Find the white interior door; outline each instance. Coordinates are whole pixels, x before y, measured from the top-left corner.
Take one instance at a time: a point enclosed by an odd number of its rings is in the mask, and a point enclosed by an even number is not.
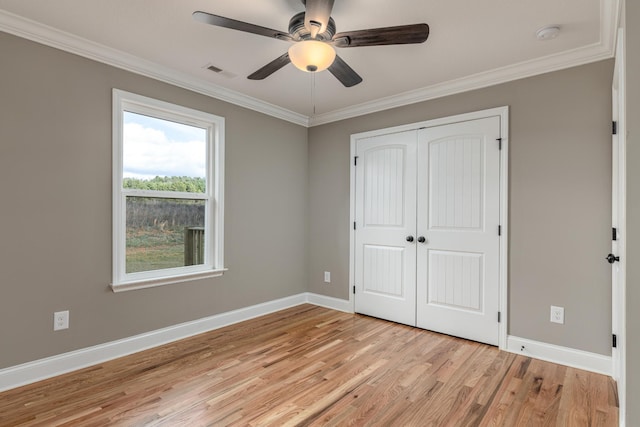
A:
[[[626,278],[626,137],[625,76],[624,32],[621,28],[618,33],[612,90],[612,116],[617,128],[612,137],[612,240],[611,253],[613,257],[612,270],[612,331],[616,338],[616,346],[612,349],[613,377],[618,383],[620,409],[622,414],[626,406],[625,385],[626,362],[624,349],[626,344],[626,330],[624,320],[626,316],[625,300]]]
[[[500,334],[498,315],[500,304],[500,156],[501,118],[497,115],[488,117],[357,139],[355,143],[355,190],[354,275],[356,312],[495,345],[499,344]]]
[[[357,142],[356,192],[355,283],[356,288],[355,307],[356,312],[415,326],[415,310],[416,244],[407,240],[407,236],[415,236],[416,222],[416,130],[362,139]]]
[[[417,326],[422,328],[495,345],[499,343],[499,263],[500,239],[499,235],[500,213],[500,154],[499,149],[500,117],[490,117],[482,119],[422,129],[418,133],[417,235]]]

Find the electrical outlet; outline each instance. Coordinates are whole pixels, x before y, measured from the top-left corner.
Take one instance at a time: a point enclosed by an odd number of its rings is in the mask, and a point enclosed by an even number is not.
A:
[[[564,309],[563,307],[551,306],[550,313],[550,321],[554,323],[564,324]]]
[[[324,282],[326,283],[330,283],[331,281],[330,272],[326,271],[324,273]]]
[[[64,329],[68,329],[69,327],[69,312],[67,309],[66,311],[54,312],[54,331],[62,330]]]

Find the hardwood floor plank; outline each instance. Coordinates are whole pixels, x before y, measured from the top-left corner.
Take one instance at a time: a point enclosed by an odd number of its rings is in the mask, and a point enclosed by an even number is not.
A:
[[[37,383],[0,393],[0,426],[172,426],[475,426],[617,426],[618,413],[615,383],[608,377],[500,351],[494,347],[359,315],[354,315],[308,305],[302,305]]]
[[[548,364],[543,365],[544,373],[542,380],[540,392],[533,408],[533,418],[538,425],[549,426],[553,425],[558,413],[563,387],[563,378],[565,377],[567,368],[563,366],[559,366]]]

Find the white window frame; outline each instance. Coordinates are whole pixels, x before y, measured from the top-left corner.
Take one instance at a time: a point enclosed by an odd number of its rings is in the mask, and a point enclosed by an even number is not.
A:
[[[224,244],[223,233],[224,150],[224,118],[200,111],[116,89],[113,89],[113,258],[113,272],[111,288],[115,292],[166,285],[204,278],[220,276],[225,272],[223,254]],[[195,193],[130,189],[123,189],[123,120],[125,111],[149,116],[207,129],[206,160],[207,175],[205,193]],[[205,264],[131,273],[126,273],[126,196],[155,197],[177,199],[205,200]]]

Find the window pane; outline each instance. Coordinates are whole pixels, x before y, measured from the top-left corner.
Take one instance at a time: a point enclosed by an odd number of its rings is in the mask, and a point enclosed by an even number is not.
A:
[[[123,131],[123,188],[129,188],[164,191],[174,191],[204,193],[206,178],[206,151],[207,129],[125,111],[123,115],[124,120]]]
[[[205,200],[195,200],[173,199],[127,196],[126,201],[126,272],[130,273],[179,267],[204,263],[204,234]]]

